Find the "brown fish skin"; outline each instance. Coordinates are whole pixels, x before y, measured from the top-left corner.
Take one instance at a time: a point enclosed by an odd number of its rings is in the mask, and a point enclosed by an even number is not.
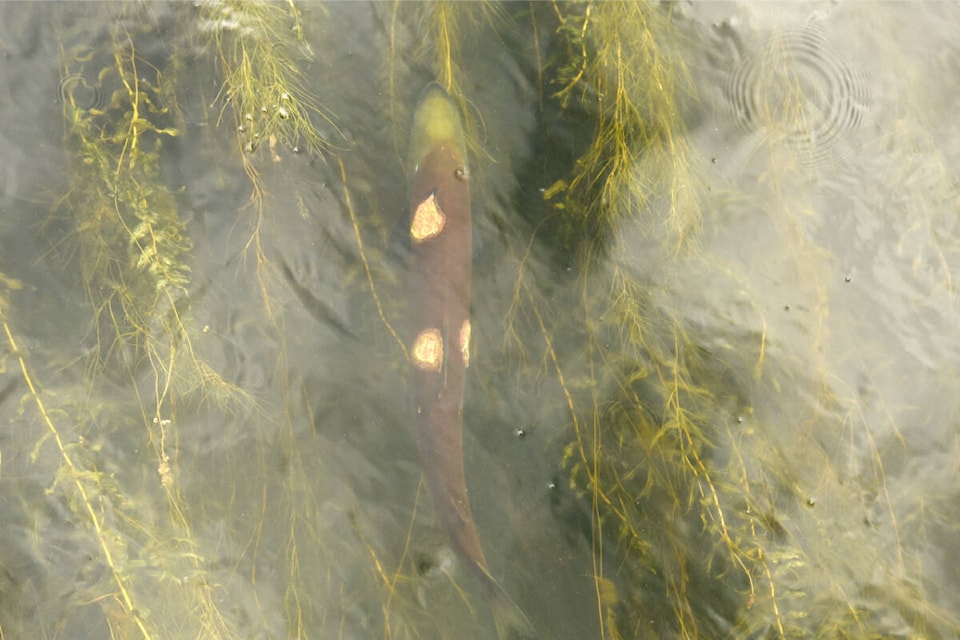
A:
[[[469,364],[470,332],[469,316],[472,268],[470,192],[464,138],[459,112],[441,85],[432,82],[422,92],[415,115],[409,155],[413,172],[410,194],[412,262],[409,288],[415,332],[411,346],[413,396],[418,422],[418,438],[425,480],[442,524],[449,534],[454,550],[483,584],[501,638],[537,638],[531,623],[490,574],[474,523],[468,499],[463,461],[462,424],[466,369]]]
[[[460,556],[486,573],[486,563],[473,520],[467,495],[462,452],[462,413],[467,361],[460,340],[463,326],[469,326],[472,256],[470,195],[462,141],[452,137],[460,130],[458,126],[444,129],[441,133],[450,133],[450,139],[430,140],[431,145],[424,156],[418,159],[410,191],[411,239],[413,258],[410,292],[417,336],[426,331],[438,331],[423,338],[440,344],[436,362],[427,366],[417,358],[417,337],[414,338],[412,373],[415,405],[419,424],[418,436],[424,473],[440,519]],[[444,101],[453,106],[440,85],[429,85],[421,98],[419,109],[432,109],[431,118],[445,117]],[[427,237],[438,225],[440,229],[434,236]]]

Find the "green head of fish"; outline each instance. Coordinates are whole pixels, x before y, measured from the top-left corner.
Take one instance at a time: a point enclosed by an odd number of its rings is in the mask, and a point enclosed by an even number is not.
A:
[[[466,153],[464,133],[459,109],[442,86],[435,82],[431,82],[422,90],[415,112],[411,133],[408,159],[410,174],[414,174],[421,160],[433,149],[442,144],[449,144],[466,167]]]

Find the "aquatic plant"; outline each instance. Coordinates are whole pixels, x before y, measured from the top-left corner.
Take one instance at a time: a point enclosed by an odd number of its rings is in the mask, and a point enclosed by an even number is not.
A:
[[[699,243],[706,187],[685,141],[685,113],[696,101],[684,53],[684,33],[677,30],[670,8],[637,4],[557,4],[555,98],[563,109],[590,117],[594,131],[564,178],[543,192],[553,210],[536,227],[539,238],[560,240],[567,251],[558,258],[572,264],[571,291],[541,293],[533,239],[517,252],[518,275],[507,323],[507,347],[535,378],[552,371],[569,412],[573,435],[563,452],[571,487],[589,503],[596,603],[600,637],[821,637],[881,637],[883,621],[856,613],[864,605],[851,603],[850,567],[869,565],[872,554],[855,545],[841,561],[820,543],[830,522],[847,520],[837,502],[827,506],[809,494],[812,486],[829,486],[839,501],[855,499],[834,483],[840,474],[830,443],[839,424],[871,440],[870,427],[858,418],[858,401],[838,391],[820,354],[820,330],[792,356],[768,336],[768,319],[759,301],[734,272],[719,269]],[[708,337],[677,303],[665,297],[658,279],[682,271],[675,264],[724,283],[724,290],[744,291],[743,333]],[[827,313],[822,282],[811,265],[818,252],[796,229],[798,213],[784,205],[776,222],[794,230],[783,234],[797,244],[783,248],[809,278],[811,298]],[[923,629],[945,612],[905,613],[904,624]],[[894,531],[890,546],[905,554],[890,498],[880,498]],[[773,192],[797,167],[774,165],[765,177]],[[869,484],[885,485],[882,458],[875,452]],[[819,419],[799,411],[808,392],[824,413]],[[783,442],[778,421],[789,415],[797,441]],[[916,611],[915,595],[894,595],[899,611]],[[867,606],[875,611],[891,605],[885,596]],[[805,449],[803,463],[782,453]],[[532,331],[542,336],[539,349],[528,337]],[[803,113],[801,108],[784,107],[786,113]]]
[[[932,522],[950,529],[950,504],[934,499],[901,510],[888,484],[883,447],[874,438],[856,391],[841,385],[823,354],[830,301],[816,260],[825,250],[802,231],[813,205],[786,201],[780,192],[800,169],[772,162],[762,187],[781,258],[801,275],[811,309],[809,331],[789,346],[775,332],[778,321],[749,279],[707,249],[704,235],[727,211],[757,198],[726,185],[707,199],[700,159],[687,146],[688,115],[698,103],[689,55],[693,44],[669,5],[582,2],[521,5],[399,2],[374,8],[386,34],[369,75],[386,96],[369,109],[385,116],[382,130],[340,138],[339,127],[351,114],[331,111],[339,96],[317,93],[303,66],[325,54],[296,3],[202,2],[173,12],[182,37],[169,40],[147,4],[119,8],[102,41],[62,50],[60,68],[68,184],[43,228],[56,264],[75,269],[89,315],[88,349],[68,362],[29,349],[18,316],[21,282],[0,274],[2,367],[22,395],[16,418],[30,430],[30,462],[88,561],[55,624],[84,620],[111,637],[248,637],[251,632],[306,637],[368,632],[384,638],[460,637],[449,621],[477,618],[477,638],[490,631],[475,591],[428,542],[432,530],[412,452],[401,449],[402,436],[377,432],[377,446],[352,449],[355,424],[403,424],[402,406],[404,272],[389,265],[390,198],[401,189],[410,113],[424,80],[438,80],[459,103],[469,140],[471,188],[485,206],[486,261],[497,266],[474,329],[487,349],[471,359],[470,391],[476,407],[525,403],[547,437],[531,447],[559,471],[543,501],[574,495],[559,532],[587,548],[593,637],[888,637],[901,629],[943,638],[958,630],[956,614],[935,606],[923,587],[922,555],[908,539]],[[185,71],[188,50],[205,63],[216,88],[201,89],[215,163],[245,178],[248,191],[228,226],[240,237],[235,275],[256,281],[255,302],[237,322],[263,346],[263,389],[250,390],[224,373],[198,314],[211,284],[194,273],[205,248],[164,168],[165,154],[184,140],[183,99],[198,88]],[[569,132],[564,153],[504,159],[494,134],[519,135],[516,122],[480,109],[473,76],[479,48],[502,47],[515,57],[525,111],[542,129],[523,129],[540,148],[552,148],[550,125]],[[286,216],[308,220],[313,183],[323,179],[329,227],[315,252],[338,286],[326,301],[277,252]],[[692,272],[737,299],[737,311],[713,324],[698,321],[668,283]],[[334,337],[318,347],[296,331],[297,303],[313,310]],[[868,453],[862,474],[854,480],[844,472],[843,443],[856,440]],[[277,179],[293,156],[315,160],[308,184]],[[57,545],[53,529],[29,511],[38,558]],[[806,98],[793,85],[777,115],[785,132]],[[515,577],[536,604],[540,558]],[[323,362],[324,379],[313,385],[298,353]],[[792,81],[785,56],[773,56],[767,75]],[[220,426],[242,430],[246,448],[220,442]],[[376,501],[383,484],[396,485],[409,502]],[[530,617],[549,628],[551,615],[531,608]],[[503,168],[532,180],[495,180]],[[317,25],[328,7],[309,5]]]
[[[258,151],[267,153],[271,162],[280,162],[282,150],[322,155],[332,147],[329,137],[340,137],[333,115],[305,87],[299,62],[315,56],[305,38],[300,11],[294,2],[235,2],[212,0],[199,4],[197,36],[210,43],[216,55],[222,76],[222,84],[214,104],[219,105],[218,125],[229,114],[236,134],[237,143],[244,153],[241,157],[243,168],[252,183],[252,203],[258,216],[246,248],[253,250],[264,303],[271,312],[270,278],[261,235],[264,222],[264,188],[257,159]]]
[[[105,565],[109,578],[89,584],[75,615],[92,606],[102,608],[102,623],[113,637],[165,637],[171,632],[220,637],[233,635],[214,601],[206,575],[206,561],[190,521],[177,466],[182,438],[178,418],[187,407],[210,406],[229,412],[257,412],[257,404],[246,392],[223,378],[194,347],[204,330],[189,313],[197,292],[191,281],[190,255],[193,245],[178,211],[176,192],[165,183],[160,160],[170,141],[183,134],[177,101],[178,79],[172,59],[145,58],[137,45],[158,28],[146,6],[120,6],[105,34],[106,54],[87,43],[74,50],[61,49],[62,78],[75,78],[74,64],[102,64],[94,81],[84,80],[84,88],[95,87],[100,100],[76,100],[79,85],[60,83],[67,147],[70,156],[69,187],[44,225],[48,237],[65,227],[71,232],[54,243],[56,260],[75,265],[91,311],[89,341],[92,346],[82,358],[61,366],[63,371],[79,368],[84,374],[85,392],[56,391],[56,385],[44,380],[19,346],[20,340],[8,319],[6,299],[1,310],[5,338],[27,390],[23,400],[24,418],[41,429],[31,460],[57,470],[48,491],[52,500],[64,503],[95,542],[94,565]],[[153,466],[122,468],[99,452],[109,440],[153,453]],[[127,389],[130,402],[108,398],[110,388]],[[53,463],[47,450],[52,440],[59,463]],[[38,553],[53,543],[40,536]]]

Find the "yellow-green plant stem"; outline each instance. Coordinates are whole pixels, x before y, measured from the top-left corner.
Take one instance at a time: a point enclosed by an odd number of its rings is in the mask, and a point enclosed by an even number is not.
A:
[[[54,439],[61,457],[69,470],[72,483],[80,498],[90,525],[94,530],[98,544],[118,590],[120,600],[126,611],[133,619],[144,639],[149,640],[155,637],[139,614],[133,597],[114,559],[99,517],[83,483],[82,478],[87,474],[75,465],[60,433],[49,414],[26,361],[21,352],[8,323],[5,319],[0,319],[5,334],[13,355],[17,358],[22,377],[29,390],[34,403],[43,422]]]

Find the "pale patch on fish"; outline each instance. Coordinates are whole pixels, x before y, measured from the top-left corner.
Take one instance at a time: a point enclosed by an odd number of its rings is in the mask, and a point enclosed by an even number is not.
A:
[[[443,361],[443,344],[442,335],[439,329],[431,328],[420,332],[414,342],[412,350],[413,360],[415,366],[424,371],[438,372],[441,370]]]
[[[471,332],[471,327],[469,319],[466,319],[462,325],[459,334],[459,344],[463,363],[465,368],[469,366],[470,355],[469,351]]]
[[[432,194],[418,205],[412,218],[410,230],[411,239],[415,242],[421,242],[438,236],[442,231],[446,221],[446,217],[436,201],[435,194]]]

